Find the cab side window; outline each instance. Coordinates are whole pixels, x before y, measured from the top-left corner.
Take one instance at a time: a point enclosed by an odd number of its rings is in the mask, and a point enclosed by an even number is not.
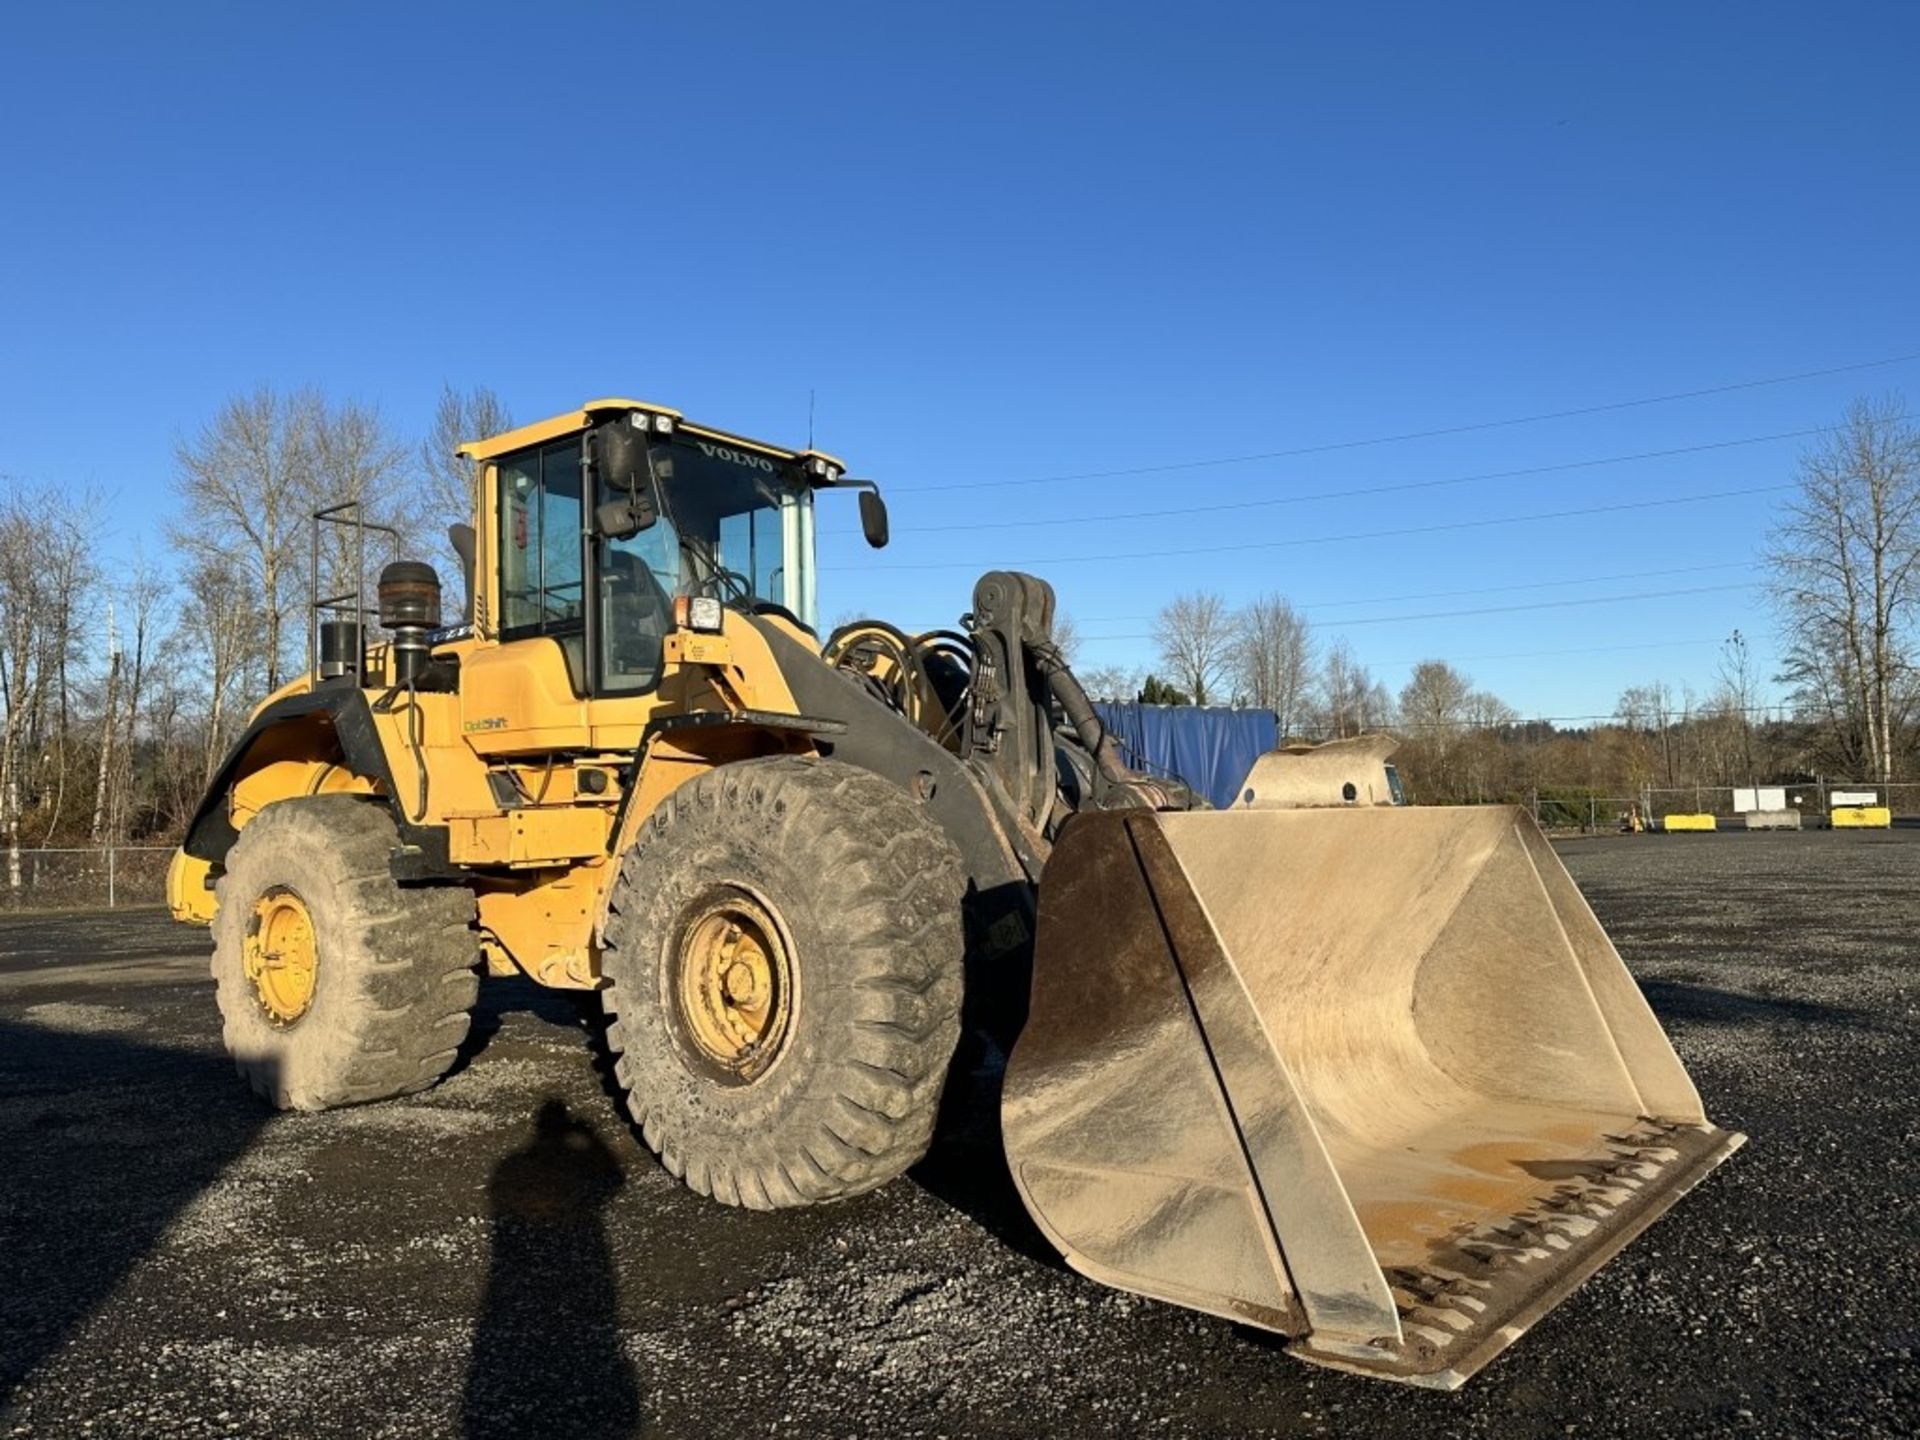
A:
[[[500,486],[500,536],[502,619],[505,638],[577,632],[583,626],[583,514],[580,443],[572,440],[513,457],[497,466]]]
[[[634,693],[653,689],[660,676],[664,637],[672,628],[673,597],[680,587],[681,556],[676,526],[665,514],[650,527],[631,537],[601,541],[598,556],[601,608],[598,620],[601,652],[600,687],[605,693]],[[616,498],[609,491],[602,500]]]

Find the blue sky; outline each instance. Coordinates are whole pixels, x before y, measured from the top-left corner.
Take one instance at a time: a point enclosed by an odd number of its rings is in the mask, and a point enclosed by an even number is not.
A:
[[[315,383],[423,429],[442,382],[491,385],[526,420],[611,392],[651,397],[722,426],[799,444],[815,392],[818,442],[887,484],[897,540],[877,556],[859,544],[852,503],[824,507],[822,613],[868,610],[911,624],[952,623],[979,568],[1024,560],[1054,581],[1094,663],[1148,660],[1147,617],[1177,590],[1286,594],[1396,686],[1417,658],[1447,656],[1529,715],[1606,712],[1624,684],[1656,676],[1708,686],[1718,644],[1738,626],[1770,662],[1773,630],[1748,582],[1778,493],[1723,495],[1787,483],[1798,439],[1755,440],[1828,424],[1854,395],[1920,391],[1920,358],[1657,404],[1234,464],[1153,468],[1467,426],[1880,361],[1920,352],[1914,260],[1917,12],[1907,5],[1477,6],[87,6],[16,8],[5,31],[8,120],[0,136],[0,472],[113,495],[111,551],[156,550],[174,443],[239,388]],[[1570,470],[1544,467],[1705,446],[1690,453]],[[1536,474],[1383,490],[1520,469]]]

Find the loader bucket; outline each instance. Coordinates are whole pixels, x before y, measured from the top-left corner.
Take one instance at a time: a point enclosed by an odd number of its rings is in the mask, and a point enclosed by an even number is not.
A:
[[[1076,1269],[1104,1283],[1294,1336],[1293,1353],[1314,1361],[1443,1389],[1457,1386],[1524,1331],[1743,1142],[1707,1122],[1696,1090],[1614,948],[1531,817],[1519,809],[1377,807],[1083,814],[1065,827],[1042,878],[1030,1016],[1007,1067],[1002,1117],[1011,1171],[1033,1219]]]

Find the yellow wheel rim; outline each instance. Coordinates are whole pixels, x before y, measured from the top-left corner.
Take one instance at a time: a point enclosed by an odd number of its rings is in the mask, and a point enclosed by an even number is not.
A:
[[[683,1046],[698,1069],[728,1083],[745,1084],[759,1078],[777,1057],[788,1030],[793,1006],[793,972],[789,953],[775,919],[758,901],[743,892],[730,889],[712,897],[691,912],[670,955],[672,988]]]
[[[243,953],[244,970],[268,1019],[278,1026],[289,1026],[302,1017],[311,1005],[316,989],[318,962],[314,924],[305,902],[291,890],[275,886],[255,901]]]

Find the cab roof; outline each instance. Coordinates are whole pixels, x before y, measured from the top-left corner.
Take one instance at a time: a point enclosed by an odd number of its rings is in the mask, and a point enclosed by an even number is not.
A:
[[[793,450],[686,420],[679,410],[645,401],[616,397],[589,400],[579,409],[459,446],[455,453],[480,462],[587,429],[610,414],[637,412],[653,417],[664,417],[673,432],[688,434],[748,449],[785,461],[824,460],[843,473],[847,466],[837,457],[815,449]]]

